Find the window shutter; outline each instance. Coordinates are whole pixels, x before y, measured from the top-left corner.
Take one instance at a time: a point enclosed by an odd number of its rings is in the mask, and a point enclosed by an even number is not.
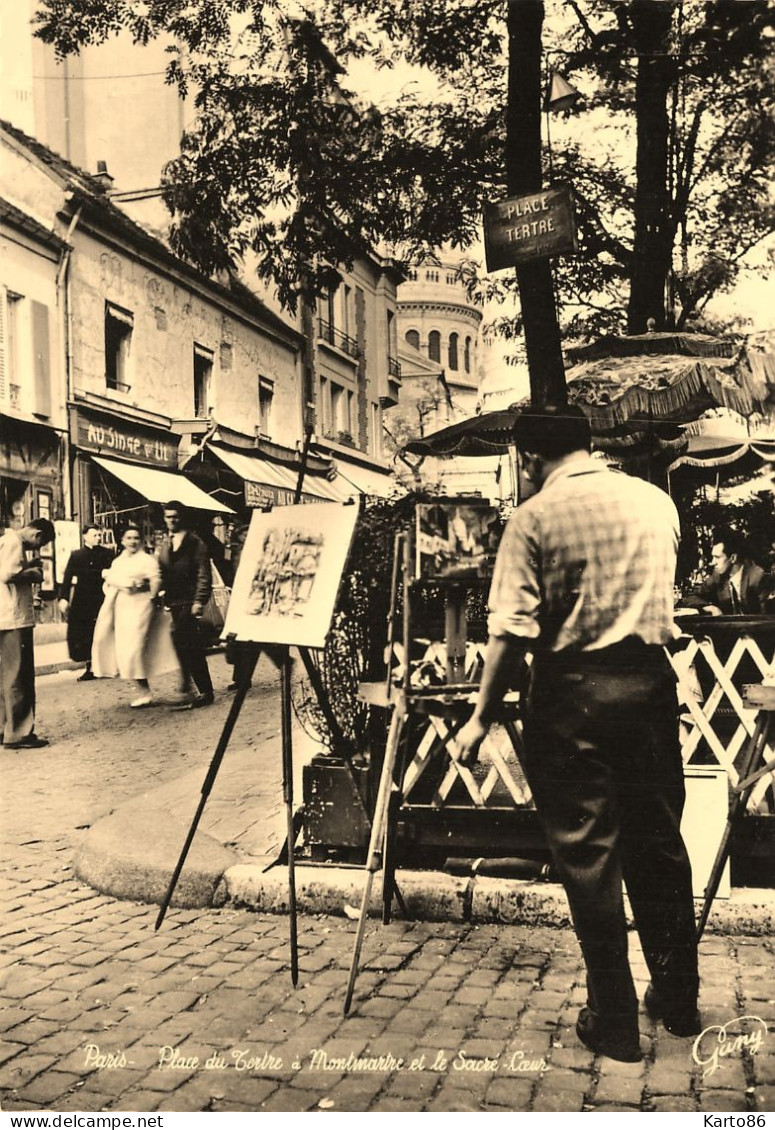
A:
[[[31,302],[34,367],[34,383],[35,395],[33,412],[37,415],[50,417],[52,404],[51,387],[51,358],[49,328],[49,312],[47,306],[36,301]]]

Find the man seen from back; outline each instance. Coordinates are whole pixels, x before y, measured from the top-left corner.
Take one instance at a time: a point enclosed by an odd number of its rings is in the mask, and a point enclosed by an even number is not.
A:
[[[474,714],[457,737],[462,761],[472,762],[527,651],[532,652],[531,684],[523,712],[524,767],[558,873],[564,884],[587,971],[588,1004],[580,1011],[576,1030],[581,1041],[597,1053],[627,1062],[641,1059],[637,998],[628,958],[628,935],[621,888],[624,879],[651,979],[645,1002],[647,1012],[677,1036],[699,1032],[697,955],[690,863],[679,830],[685,794],[678,731],[675,681],[663,648],[672,635],[673,590],[679,533],[677,512],[669,496],[654,486],[610,469],[590,456],[590,427],[580,408],[530,409],[516,419],[515,440],[526,473],[540,491],[512,513],[501,541],[490,596],[489,639],[482,682]]]

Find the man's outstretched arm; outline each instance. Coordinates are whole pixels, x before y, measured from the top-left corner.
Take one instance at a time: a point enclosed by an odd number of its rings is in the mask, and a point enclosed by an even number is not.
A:
[[[517,672],[521,670],[529,641],[507,636],[490,636],[487,644],[482,681],[473,714],[456,736],[456,744],[462,763],[470,763],[475,761],[482,742],[498,713],[505,694],[510,687]]]

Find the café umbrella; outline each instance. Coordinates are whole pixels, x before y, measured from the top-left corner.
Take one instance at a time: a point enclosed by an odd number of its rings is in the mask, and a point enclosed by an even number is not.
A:
[[[675,332],[620,337],[612,334],[588,345],[566,349],[568,402],[578,404],[590,419],[595,448],[623,461],[660,459],[664,463],[674,462],[687,447],[681,426],[720,406],[745,417],[766,411],[768,386],[745,353],[729,342],[706,335]],[[406,449],[408,453],[437,456],[491,455],[507,451],[513,443],[512,428],[518,412],[529,404],[526,399],[507,408],[480,414],[408,443]]]

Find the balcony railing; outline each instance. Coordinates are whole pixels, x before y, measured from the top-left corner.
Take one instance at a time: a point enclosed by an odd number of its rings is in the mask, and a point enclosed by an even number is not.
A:
[[[401,379],[401,366],[398,360],[394,357],[388,355],[388,372],[390,376]]]
[[[361,353],[357,341],[353,338],[336,328],[326,320],[319,318],[319,337],[326,341],[330,344],[343,351],[353,358],[357,358]]]

